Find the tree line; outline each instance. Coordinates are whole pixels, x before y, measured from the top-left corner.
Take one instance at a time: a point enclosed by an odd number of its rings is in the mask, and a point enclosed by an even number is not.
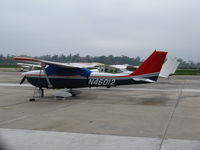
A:
[[[136,66],[140,65],[143,61],[139,56],[135,57],[129,57],[124,55],[118,56],[108,55],[110,56],[88,56],[90,55],[85,56],[81,56],[78,54],[72,54],[66,55],[68,56],[61,54],[63,55],[49,55],[37,56],[33,58],[48,60],[51,61],[53,61],[66,63],[71,62],[97,62],[106,64],[110,65],[117,64],[127,64]],[[0,66],[16,66],[16,64],[20,61],[15,61],[13,58],[17,56],[11,55],[9,55],[5,56],[1,54],[0,55]],[[200,69],[200,61],[199,63],[195,63],[191,61],[187,62],[182,59],[178,59],[178,60],[180,63],[179,68],[184,69]],[[18,56],[21,57],[29,57],[31,56],[23,55]]]

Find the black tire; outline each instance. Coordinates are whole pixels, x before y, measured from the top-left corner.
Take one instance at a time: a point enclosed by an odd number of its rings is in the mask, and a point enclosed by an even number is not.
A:
[[[35,99],[34,98],[30,98],[29,101],[35,101]]]
[[[72,97],[75,97],[76,95],[77,94],[72,94]]]

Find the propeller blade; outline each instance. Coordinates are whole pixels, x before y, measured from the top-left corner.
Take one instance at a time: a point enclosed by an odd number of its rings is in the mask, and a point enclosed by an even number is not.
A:
[[[24,76],[21,81],[20,84],[23,84],[24,80],[25,82],[26,76]]]

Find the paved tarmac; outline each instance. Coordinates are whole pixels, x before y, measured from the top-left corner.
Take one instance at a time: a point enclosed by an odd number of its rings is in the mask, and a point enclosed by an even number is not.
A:
[[[133,149],[166,150],[181,149],[200,150],[200,76],[173,76],[170,80],[166,79],[160,79],[157,83],[141,85],[137,85],[121,86],[107,89],[103,88],[81,89],[82,93],[76,97],[69,97],[58,101],[53,95],[56,90],[45,90],[45,98],[39,98],[34,102],[29,102],[29,98],[32,98],[34,88],[26,84],[23,87],[18,85],[22,77],[18,72],[0,71],[0,135],[4,145],[10,146],[14,149],[21,150],[29,148],[30,149],[56,149],[54,146],[50,147],[45,143],[60,143],[59,149],[95,149],[122,149]],[[46,142],[39,142],[43,140],[44,137]]]

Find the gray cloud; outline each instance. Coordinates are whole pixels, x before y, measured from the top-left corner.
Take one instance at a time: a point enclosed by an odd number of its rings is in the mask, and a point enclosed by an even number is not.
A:
[[[200,13],[200,1],[196,0],[123,0],[67,0],[28,0],[7,0],[5,1],[1,0],[0,11],[0,53],[7,54],[25,54],[32,55],[80,53],[82,55],[122,55],[147,57],[154,49],[167,50],[171,57],[180,57],[187,60],[200,61],[199,58],[200,21],[198,17]]]

